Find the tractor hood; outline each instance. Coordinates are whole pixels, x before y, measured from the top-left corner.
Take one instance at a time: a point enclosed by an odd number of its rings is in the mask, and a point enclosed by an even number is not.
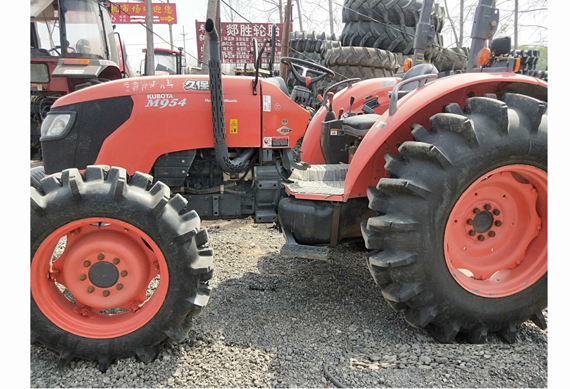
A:
[[[45,170],[49,174],[72,167],[83,169],[90,164],[104,164],[124,167],[130,172],[138,171],[149,172],[157,158],[163,154],[186,150],[213,148],[215,143],[213,131],[210,83],[207,75],[177,75],[173,76],[153,76],[116,80],[89,87],[59,98],[52,107],[48,116],[54,124],[58,115],[65,115],[56,127],[55,136],[50,136],[47,125],[43,126],[42,145]],[[223,76],[226,140],[229,149],[258,148],[290,148],[303,136],[311,114],[291,100],[275,83],[262,79],[257,96],[252,93],[252,77],[234,76]]]

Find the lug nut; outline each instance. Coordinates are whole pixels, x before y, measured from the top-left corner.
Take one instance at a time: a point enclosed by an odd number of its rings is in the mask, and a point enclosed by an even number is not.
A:
[[[473,211],[473,213],[478,214],[481,212],[478,208],[474,208]]]
[[[116,285],[116,287],[118,290],[122,290],[123,289],[123,285],[120,283]]]
[[[470,230],[469,233],[470,236],[472,236],[476,235],[476,232],[474,230]]]
[[[153,264],[155,270],[159,270],[159,265],[158,261],[154,261]]]
[[[103,296],[105,297],[109,296],[110,292],[108,290],[104,290],[106,291],[103,291]]]
[[[497,234],[493,231],[489,231],[488,235],[491,237],[493,237]]]
[[[492,208],[490,204],[485,204],[485,207],[484,205],[485,210],[489,211]]]
[[[478,238],[479,241],[484,241],[485,239],[486,238],[482,235],[479,235]]]
[[[88,293],[91,293],[95,291],[93,290],[95,290],[93,286],[89,286],[87,289]]]
[[[495,220],[495,224],[498,228],[499,227],[502,225],[502,222],[498,220],[496,222]]]
[[[118,258],[114,258],[113,261],[114,264],[116,265],[120,263],[120,259]]]
[[[468,219],[467,222],[468,225],[473,225],[473,220],[472,219]]]
[[[92,264],[91,263],[89,260],[85,260],[87,261],[84,261],[83,265],[85,266],[83,267],[88,267]]]
[[[105,255],[103,253],[99,253],[101,254],[98,254],[97,258],[99,259],[97,260],[101,260],[105,259]]]
[[[82,282],[83,281],[86,279],[86,275],[84,274],[80,274],[79,278]]]
[[[121,270],[121,275],[122,277],[126,277],[128,274],[129,273],[125,270],[123,270],[122,272]]]
[[[500,210],[496,209],[494,211],[493,209],[493,214],[498,216],[499,214],[500,216]]]

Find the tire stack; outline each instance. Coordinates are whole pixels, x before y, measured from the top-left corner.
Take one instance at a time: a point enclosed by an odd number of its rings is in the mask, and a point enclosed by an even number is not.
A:
[[[536,50],[514,50],[510,52],[510,56],[521,59],[518,73],[528,75],[532,77],[536,77],[548,81],[548,70],[537,70],[536,68],[540,55],[540,51]]]
[[[375,48],[389,51],[399,55],[399,66],[403,67],[404,61],[413,55],[413,46],[416,26],[420,19],[422,0],[345,0],[343,11],[343,22],[346,23],[341,36],[342,46],[355,46]],[[438,4],[434,4],[430,18],[430,24],[434,26],[436,33],[434,45],[425,51],[425,61],[434,64],[441,72],[462,70],[466,68],[469,51],[468,47],[448,49],[443,49],[443,37],[440,33],[444,25],[445,9]]]
[[[324,65],[324,52],[331,47],[340,47],[340,42],[336,40],[336,36],[334,34],[331,36],[325,33],[320,33],[313,31],[309,32],[303,31],[295,31],[290,34],[289,41],[289,57],[302,59],[310,62],[314,62],[320,65]],[[286,82],[289,92],[291,92],[296,81],[290,69],[288,69]]]

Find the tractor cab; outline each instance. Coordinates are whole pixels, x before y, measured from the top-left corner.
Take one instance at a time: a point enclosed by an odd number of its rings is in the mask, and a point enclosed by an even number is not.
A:
[[[155,75],[166,75],[183,74],[184,64],[183,48],[179,46],[178,51],[162,48],[154,48]],[[142,75],[146,75],[146,57],[147,49],[145,48],[142,50],[145,55],[145,59],[141,60],[139,73]]]
[[[114,32],[109,13],[104,2],[95,0],[31,0],[30,38],[31,76],[31,138],[32,158],[39,158],[39,141],[41,124],[56,99],[77,89],[105,81],[118,79],[129,76],[130,72],[126,62],[126,52],[118,34]]]

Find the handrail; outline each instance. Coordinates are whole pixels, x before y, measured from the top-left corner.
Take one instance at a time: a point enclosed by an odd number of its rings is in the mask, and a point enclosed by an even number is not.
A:
[[[392,116],[397,110],[397,103],[398,99],[399,91],[403,86],[413,82],[418,82],[418,88],[424,86],[428,79],[433,79],[438,78],[438,74],[431,73],[427,74],[421,75],[404,80],[397,84],[390,93],[389,116]]]

